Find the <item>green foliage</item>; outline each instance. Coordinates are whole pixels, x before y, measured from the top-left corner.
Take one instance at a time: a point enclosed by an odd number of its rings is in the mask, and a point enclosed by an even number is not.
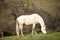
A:
[[[60,0],[0,0],[0,31],[6,32],[11,32],[13,34],[12,32],[15,31],[15,25],[16,27],[15,22],[16,22],[15,17],[13,14],[14,12],[17,17],[21,15],[31,14],[35,12],[36,12],[42,16],[47,26],[47,30],[48,28],[47,32],[48,30],[53,31],[60,31]],[[27,29],[26,26],[25,28]],[[51,27],[52,27],[52,28],[51,29]],[[30,29],[31,29],[31,28],[30,27]],[[9,30],[10,31],[8,31],[8,30]]]
[[[19,36],[21,37],[14,36],[6,37],[4,37],[0,38],[0,40],[60,40],[60,32],[57,32],[48,34],[45,35],[41,33],[36,35],[33,35],[33,36],[29,34],[24,36],[24,37]]]

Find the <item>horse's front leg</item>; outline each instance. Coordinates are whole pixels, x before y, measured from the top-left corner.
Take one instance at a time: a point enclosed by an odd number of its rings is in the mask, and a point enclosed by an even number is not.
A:
[[[21,35],[24,36],[23,33],[23,25],[21,23],[20,25],[19,28],[20,26]]]
[[[33,35],[35,27],[35,24],[33,24],[32,31],[32,35]]]
[[[35,35],[37,35],[36,29],[35,31]]]

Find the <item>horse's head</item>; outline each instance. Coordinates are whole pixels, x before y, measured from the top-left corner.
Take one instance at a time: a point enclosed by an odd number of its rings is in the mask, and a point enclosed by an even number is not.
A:
[[[48,33],[46,31],[46,25],[44,25],[41,29],[41,30],[43,33],[44,34]]]

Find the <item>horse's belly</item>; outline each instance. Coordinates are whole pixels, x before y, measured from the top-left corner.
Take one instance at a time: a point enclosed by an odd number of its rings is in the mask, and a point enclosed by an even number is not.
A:
[[[29,25],[34,23],[30,21],[27,21],[26,20],[25,25]]]
[[[25,25],[30,25],[32,23],[25,23]]]

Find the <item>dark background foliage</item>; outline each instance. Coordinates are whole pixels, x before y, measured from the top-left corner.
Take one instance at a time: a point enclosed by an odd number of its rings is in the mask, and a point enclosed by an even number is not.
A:
[[[59,0],[0,0],[0,37],[2,35],[2,36],[15,35],[15,27],[16,26],[15,23],[16,23],[16,18],[19,17],[20,15],[29,15],[29,14],[37,13],[43,17],[45,24],[47,25],[47,28],[46,28],[47,29],[47,32],[59,32],[60,31],[60,1]],[[32,28],[31,26],[33,25],[29,25],[30,27],[28,27],[27,25],[24,26],[24,33],[30,33],[31,32],[31,28]],[[39,24],[35,26],[38,26],[40,28],[40,25]],[[3,34],[3,35],[2,34]]]

